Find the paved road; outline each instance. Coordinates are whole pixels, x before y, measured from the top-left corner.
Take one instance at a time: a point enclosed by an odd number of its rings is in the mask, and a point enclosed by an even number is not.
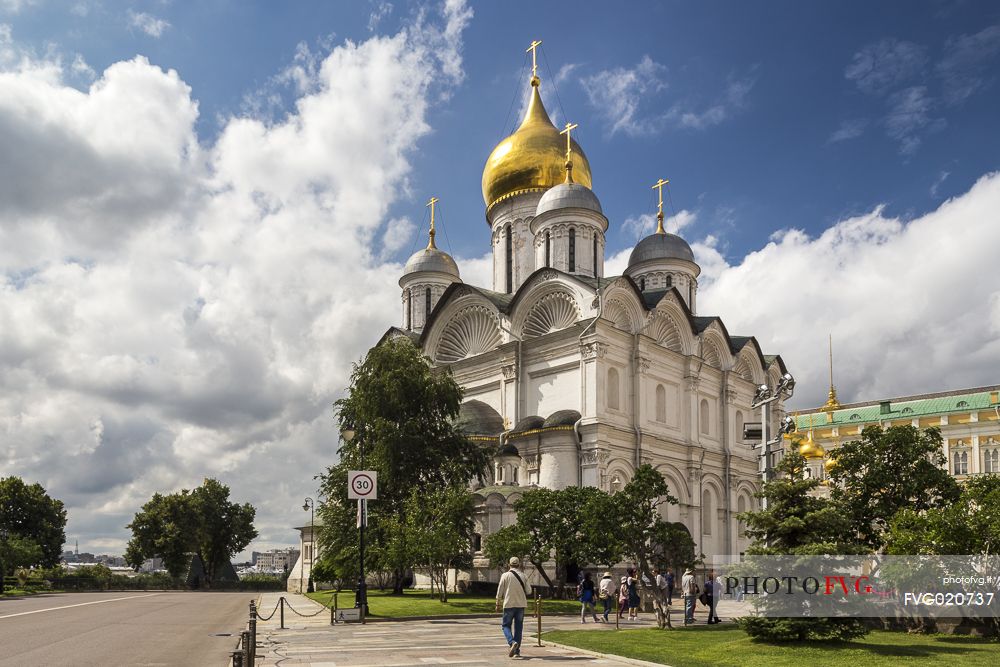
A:
[[[219,667],[225,664],[247,619],[248,603],[254,593],[142,592],[56,594],[20,599],[0,599],[0,667],[56,667],[60,666],[87,667],[144,666]],[[233,636],[213,636],[229,632]]]

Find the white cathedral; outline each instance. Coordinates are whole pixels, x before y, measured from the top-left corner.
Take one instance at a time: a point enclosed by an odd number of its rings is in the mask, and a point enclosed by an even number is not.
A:
[[[757,452],[742,443],[743,421],[755,421],[750,408],[757,384],[776,385],[786,370],[780,357],[765,355],[754,337],[730,335],[720,318],[698,314],[698,267],[688,242],[664,230],[661,203],[658,230],[635,245],[624,276],[604,276],[605,235],[610,225],[592,188],[591,166],[580,146],[552,124],[540,98],[538,75],[532,75],[529,105],[520,127],[495,147],[483,168],[482,187],[493,250],[493,284],[488,288],[464,284],[455,260],[435,246],[433,212],[429,244],[408,259],[401,278],[402,326],[391,328],[386,336],[408,336],[436,366],[449,368],[466,393],[459,423],[469,437],[495,450],[489,485],[474,490],[478,497],[476,549],[484,537],[517,520],[512,505],[527,487],[594,486],[613,493],[627,483],[637,466],[648,462],[663,474],[679,504],[665,507],[665,519],[684,524],[705,556],[740,554],[749,544],[734,515],[757,506],[753,496],[759,480]],[[470,577],[475,580],[495,580],[500,570],[477,553]],[[775,426],[785,412],[780,404],[771,412]]]

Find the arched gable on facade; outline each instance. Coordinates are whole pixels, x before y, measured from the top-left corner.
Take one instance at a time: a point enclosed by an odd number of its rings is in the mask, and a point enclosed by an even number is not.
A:
[[[728,335],[720,321],[716,318],[710,325],[701,332],[701,355],[706,364],[720,370],[727,370],[733,367],[733,359],[730,348]]]
[[[618,278],[602,288],[602,318],[613,322],[616,328],[631,333],[635,333],[641,331],[644,325],[646,316],[645,307],[641,299],[641,295],[637,293],[634,283],[629,278]]]
[[[516,337],[529,338],[543,335],[569,327],[581,319],[592,315],[591,303],[594,293],[594,289],[573,276],[554,269],[540,269],[532,274],[520,287],[510,303],[510,313],[511,329]]]
[[[501,314],[495,305],[476,290],[468,290],[463,293],[452,292],[450,288],[433,313],[433,318],[420,338],[425,352],[435,363],[451,363],[491,351],[506,341],[500,325]]]

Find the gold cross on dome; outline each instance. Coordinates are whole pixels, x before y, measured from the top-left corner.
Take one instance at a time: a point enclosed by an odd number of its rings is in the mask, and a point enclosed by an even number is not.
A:
[[[663,187],[669,183],[669,180],[660,178],[657,183],[652,186],[652,189],[658,190],[658,208],[657,219],[658,223],[656,233],[662,234],[666,232],[663,226],[663,196],[662,198]]]
[[[435,241],[435,204],[440,200],[435,197],[431,197],[428,202],[427,206],[431,207],[430,221],[429,242],[427,248],[430,249],[436,248]]]
[[[579,124],[571,123],[567,122],[564,130],[560,131],[560,134],[565,134],[567,143],[566,146],[566,154],[567,162],[571,157],[571,131],[577,128]]]
[[[542,40],[533,40],[531,44],[525,52],[531,52],[532,56],[532,78],[537,80],[537,68],[536,55],[537,47],[542,44]]]

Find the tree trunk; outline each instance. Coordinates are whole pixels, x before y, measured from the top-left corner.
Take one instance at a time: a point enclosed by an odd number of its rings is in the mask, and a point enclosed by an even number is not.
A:
[[[399,568],[395,568],[393,571],[393,588],[392,595],[403,595],[403,571]]]
[[[556,588],[551,580],[545,571],[543,566],[540,562],[532,560],[530,561],[535,568],[546,583],[550,590],[552,590],[554,595],[557,594]]]

